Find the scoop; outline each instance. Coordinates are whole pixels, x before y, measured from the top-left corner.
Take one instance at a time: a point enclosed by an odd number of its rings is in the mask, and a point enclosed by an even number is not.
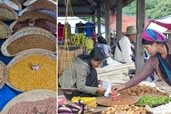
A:
[[[118,100],[118,98],[120,95],[121,94],[117,92],[113,92],[112,95],[112,101],[114,101]],[[118,89],[116,88],[113,90],[116,91]]]

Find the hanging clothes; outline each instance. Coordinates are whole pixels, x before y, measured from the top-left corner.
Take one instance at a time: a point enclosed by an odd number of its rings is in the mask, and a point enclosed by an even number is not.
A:
[[[86,37],[92,37],[93,33],[94,31],[95,33],[95,25],[92,23],[91,22],[87,22],[85,25],[85,29]]]
[[[63,41],[64,40],[64,36],[63,38],[64,34],[64,24],[61,24],[59,21],[58,26],[58,41]]]
[[[64,38],[71,39],[71,25],[67,22],[64,26]]]
[[[76,33],[84,33],[84,30],[85,24],[83,24],[80,20],[80,22],[76,24],[76,31],[75,29]]]

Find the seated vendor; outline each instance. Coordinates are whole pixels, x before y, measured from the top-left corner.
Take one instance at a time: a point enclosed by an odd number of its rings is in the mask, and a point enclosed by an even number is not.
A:
[[[103,49],[98,47],[95,47],[90,53],[90,55],[86,55],[82,54],[76,57],[72,62],[72,64],[68,65],[63,74],[60,78],[59,76],[59,83],[62,88],[76,88],[78,89],[71,92],[64,92],[65,97],[69,100],[71,100],[73,96],[88,97],[92,97],[96,95],[96,93],[104,94],[105,90],[104,88],[100,88],[98,87],[99,81],[98,83],[97,73],[95,68],[99,67],[102,62],[106,59],[105,53]]]

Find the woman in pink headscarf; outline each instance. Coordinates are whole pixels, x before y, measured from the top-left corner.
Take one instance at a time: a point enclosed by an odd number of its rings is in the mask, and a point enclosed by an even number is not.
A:
[[[117,86],[119,87],[114,87],[113,91],[119,91],[124,89],[129,88],[139,83],[145,79],[149,76],[151,76],[152,73],[156,71],[157,72],[158,72],[163,80],[170,86],[171,86],[171,40],[167,40],[165,36],[163,34],[156,31],[149,29],[147,29],[143,32],[142,37],[142,43],[144,46],[144,47],[151,56],[144,66],[140,72],[136,73],[136,75],[126,83],[123,85]]]

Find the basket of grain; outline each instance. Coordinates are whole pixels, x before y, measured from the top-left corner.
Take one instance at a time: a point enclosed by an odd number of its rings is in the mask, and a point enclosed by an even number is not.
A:
[[[8,38],[11,34],[11,29],[4,23],[0,21],[0,39],[4,39]]]
[[[44,113],[51,114],[56,114],[56,93],[53,91],[42,89],[38,89],[40,90],[36,90],[25,92],[17,96],[7,103],[2,110],[2,114],[36,114],[34,113],[43,114],[41,113],[46,114]]]
[[[0,61],[0,87],[1,89],[7,80],[8,76],[8,71],[6,65]]]
[[[17,19],[18,16],[17,15],[15,11],[11,8],[3,4],[0,4],[0,20],[3,21],[13,20]]]
[[[1,0],[3,4],[4,4],[14,9],[15,10],[21,10],[22,8],[21,3],[17,0]]]
[[[39,10],[40,9],[44,9],[56,12],[56,7],[57,3],[51,0],[38,0],[34,2],[35,1],[28,0],[30,1],[27,1],[23,4],[25,5],[29,5],[18,14],[21,15],[26,12],[31,11]]]
[[[80,47],[73,46],[69,46],[69,48],[67,49],[64,48],[64,46],[58,46],[58,76],[60,76],[64,71],[67,65],[77,56],[83,53],[83,49]]]
[[[14,32],[16,32],[24,27],[30,26],[34,26],[42,28],[47,30],[53,34],[57,33],[56,32],[56,18],[47,14],[41,12],[35,11],[30,11],[32,12],[27,12],[25,13],[21,16],[15,21],[10,25],[11,30]]]
[[[43,28],[33,27],[27,27],[25,28],[24,28],[12,35],[2,44],[1,49],[2,54],[4,54],[6,56],[15,56],[20,52],[24,51],[28,49],[34,49],[32,48],[41,49],[45,49],[55,53],[56,51],[56,37],[46,30],[42,29]]]
[[[31,50],[27,50],[20,53],[11,60],[7,66],[8,70],[8,79],[6,83],[9,86],[15,90],[20,91],[24,91],[22,92],[38,89],[47,89],[51,90],[56,91],[56,55],[55,55],[51,52],[47,50],[39,49],[29,49]]]

